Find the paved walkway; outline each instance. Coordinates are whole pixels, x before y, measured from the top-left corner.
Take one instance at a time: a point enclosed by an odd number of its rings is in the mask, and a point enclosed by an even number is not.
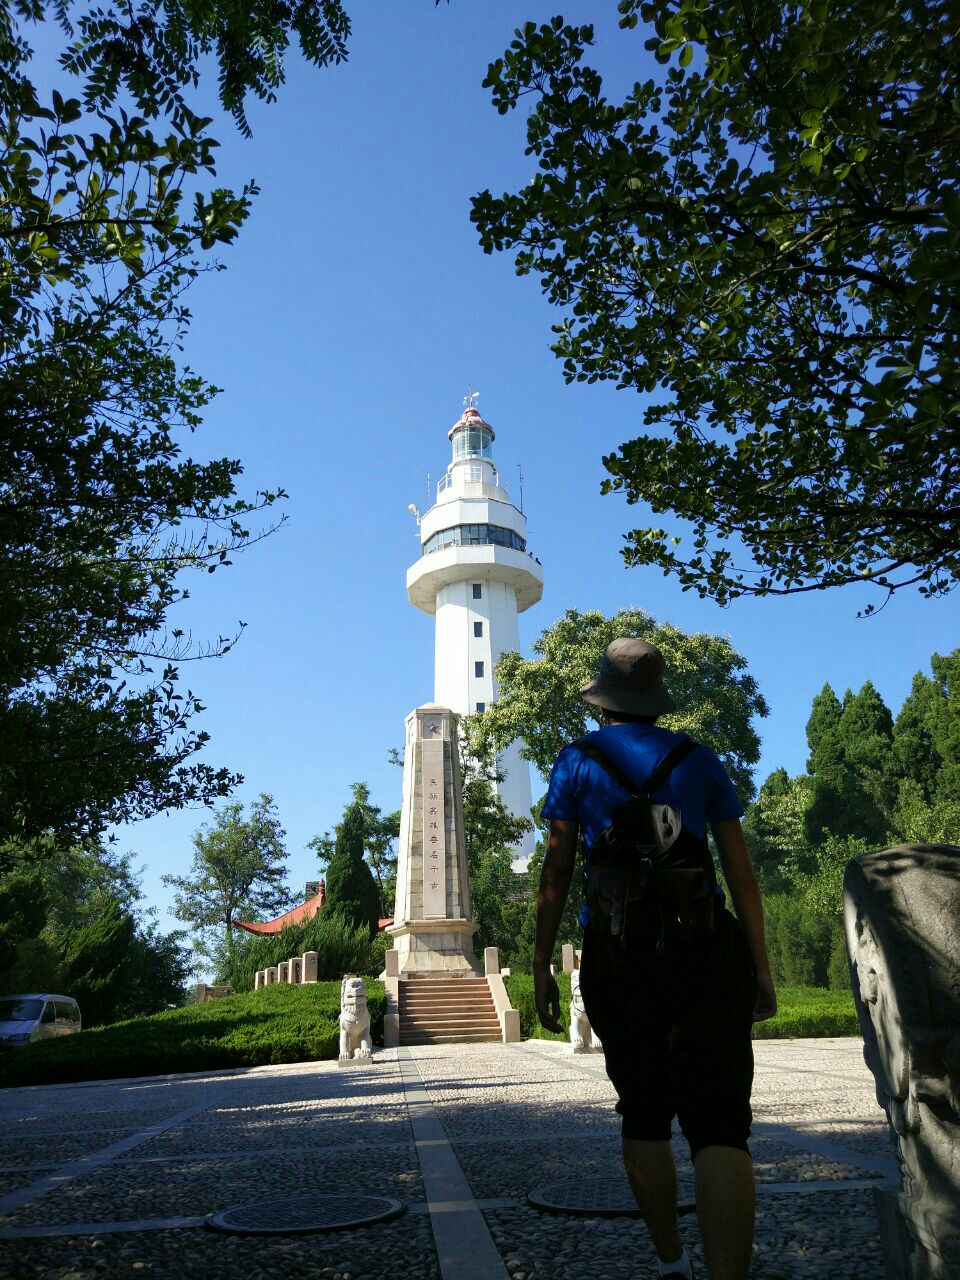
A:
[[[572,1056],[551,1042],[516,1045],[441,1046],[379,1051],[369,1067],[340,1069],[333,1063],[287,1065],[234,1073],[2,1091],[0,1095],[0,1276],[27,1280],[83,1280],[104,1277],[334,1280],[636,1280],[656,1275],[653,1254],[641,1222],[545,1215],[527,1205],[527,1192],[557,1180],[619,1175],[618,1127],[600,1057]],[[755,1276],[764,1280],[884,1278],[870,1189],[880,1179],[896,1177],[893,1153],[857,1039],[757,1042],[754,1155],[759,1189]],[[241,1202],[337,1191],[385,1195],[404,1203],[402,1217],[357,1231],[273,1238],[223,1235],[204,1227],[204,1216]],[[690,1196],[690,1170],[682,1141],[677,1141],[682,1201]],[[693,1215],[682,1217],[682,1234],[696,1261],[700,1253]]]

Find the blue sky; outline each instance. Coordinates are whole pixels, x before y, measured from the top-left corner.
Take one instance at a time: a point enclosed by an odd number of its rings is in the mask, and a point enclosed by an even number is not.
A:
[[[520,20],[547,20],[554,4],[415,0],[352,0],[354,30],[348,64],[318,71],[291,57],[287,85],[273,107],[252,106],[253,139],[243,140],[228,120],[220,125],[219,183],[237,186],[253,175],[263,189],[248,225],[222,259],[228,270],[202,278],[188,298],[194,319],[185,354],[189,364],[225,390],[186,449],[195,456],[242,457],[249,488],[284,486],[286,526],[223,572],[193,580],[194,597],[173,620],[203,642],[247,622],[246,634],[228,658],[187,666],[181,678],[205,700],[210,759],[245,775],[238,799],[272,793],[287,831],[293,885],[317,873],[306,841],[337,822],[353,781],[365,780],[384,810],[399,806],[400,773],[386,761],[409,709],[432,698],[432,621],[406,603],[404,572],[419,550],[408,502],[424,506],[448,460],[447,434],[469,385],[480,389],[480,409],[496,430],[496,462],[514,497],[522,464],[530,549],[544,564],[543,601],[520,618],[523,646],[570,607],[608,611],[635,604],[685,629],[724,632],[744,655],[770,705],[757,780],[779,765],[802,770],[810,700],[827,679],[839,692],[872,679],[895,712],[915,671],[958,644],[958,598],[930,603],[904,592],[872,620],[855,616],[870,597],[853,590],[715,607],[650,569],[626,570],[618,554],[623,532],[645,521],[643,510],[599,493],[603,455],[640,430],[641,398],[606,386],[566,386],[549,345],[553,313],[533,278],[516,279],[509,256],[484,256],[468,218],[471,193],[516,189],[532,170],[523,153],[523,114],[498,116],[480,82]],[[167,927],[169,895],[158,877],[189,867],[192,831],[210,815],[203,810],[165,815],[117,833],[145,866],[145,888]],[[597,23],[599,65],[612,95],[651,72],[642,31],[620,33],[613,2],[564,5],[566,18]]]

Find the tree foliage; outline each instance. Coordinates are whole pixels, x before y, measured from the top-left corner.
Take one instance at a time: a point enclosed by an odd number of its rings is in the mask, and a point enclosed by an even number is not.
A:
[[[214,185],[216,141],[188,101],[207,55],[219,75],[221,99],[243,128],[246,93],[270,100],[283,78],[283,53],[295,33],[307,58],[320,64],[342,59],[348,24],[338,0],[310,0],[293,8],[213,4],[201,7],[164,0],[84,6],[41,2],[4,7],[0,20],[0,473],[0,835],[26,841],[50,830],[68,844],[117,822],[223,796],[237,779],[227,770],[193,759],[208,737],[193,724],[201,702],[177,683],[182,660],[228,651],[232,633],[197,649],[168,616],[187,595],[183,572],[216,570],[264,530],[257,514],[281,496],[277,489],[239,495],[240,462],[227,457],[200,464],[183,455],[183,438],[198,427],[214,388],[178,360],[190,317],[182,295],[214,250],[232,242],[249,211],[255,185],[236,192]],[[63,33],[60,88],[43,89],[30,78],[30,26],[48,17]]]
[[[659,624],[642,609],[626,609],[609,618],[599,612],[569,610],[533,643],[534,658],[528,661],[516,653],[505,653],[497,664],[498,699],[490,708],[472,719],[475,751],[482,756],[519,738],[522,752],[546,777],[559,750],[599,720],[599,711],[581,701],[578,691],[596,675],[604,649],[616,637],[633,636],[656,645],[666,657],[667,682],[679,711],[660,720],[664,726],[685,732],[708,745],[720,756],[745,800],[753,794],[752,768],[759,756],[759,739],[751,721],[768,713],[754,679],[746,673],[746,662],[726,638],[702,633],[689,635],[668,623]]]
[[[472,215],[486,251],[515,249],[518,274],[539,274],[546,297],[563,310],[554,346],[568,381],[608,380],[654,397],[644,410],[646,432],[603,460],[610,475],[603,488],[677,517],[690,528],[678,546],[663,528],[634,528],[623,552],[627,564],[654,564],[721,603],[744,594],[781,594],[852,583],[871,583],[887,593],[913,583],[927,596],[946,591],[960,579],[960,509],[957,282],[960,277],[960,46],[957,9],[948,0],[787,4],[736,0],[620,0],[621,26],[631,31],[641,20],[660,70],[617,103],[605,97],[600,74],[585,62],[594,31],[553,21],[523,26],[486,78],[500,113],[531,101],[526,140],[538,172],[520,193],[476,196]]]
[[[807,818],[809,839],[816,845],[825,833],[841,836],[858,836],[875,845],[880,844],[891,829],[891,815],[896,802],[889,786],[893,727],[892,716],[872,683],[868,680],[858,693],[847,692],[835,723],[817,736],[809,727],[821,716],[824,701],[837,699],[828,685],[818,698],[808,729],[808,740],[816,742],[807,765],[814,782],[812,798]]]
[[[290,906],[291,898],[287,883],[285,836],[272,797],[262,793],[245,818],[241,803],[229,803],[216,812],[213,822],[203,825],[193,836],[194,852],[190,870],[186,876],[163,875],[163,882],[175,890],[173,914],[193,928],[193,948],[222,968],[232,966],[234,946],[234,921],[241,919],[250,920],[262,915],[272,918]]]
[[[828,683],[814,699],[807,730],[810,753],[806,773],[791,779],[782,768],[767,777],[745,817],[744,828],[764,894],[772,968],[776,981],[846,986],[848,981],[842,923],[842,878],[848,859],[870,849],[903,842],[960,844],[960,779],[957,728],[960,723],[960,649],[946,656],[931,657],[932,677],[919,672],[895,720],[870,680],[856,694],[848,690],[841,703]]]
[[[364,925],[355,927],[342,915],[324,906],[310,921],[289,927],[277,934],[249,936],[236,940],[231,967],[224,971],[224,978],[239,992],[253,989],[256,971],[267,969],[309,951],[317,952],[318,981],[339,980],[346,973],[377,975],[382,967],[382,957],[378,951],[375,958],[368,927]]]
[[[144,906],[144,895],[130,854],[119,855],[90,841],[84,846],[61,847],[49,836],[31,846],[0,851],[0,993],[46,990],[63,991],[77,998],[87,1025],[161,1011],[182,1002],[190,964],[182,931],[162,933],[155,922],[155,910]]]
[[[332,850],[326,869],[326,892],[330,910],[337,914],[352,927],[366,929],[370,938],[376,933],[380,916],[380,892],[365,855],[371,833],[368,823],[368,801],[360,796],[367,791],[364,785],[359,784],[354,789],[354,799],[346,806],[341,821],[336,827]]]
[[[496,790],[496,782],[503,780],[488,757],[474,757],[469,748],[472,718],[467,718],[460,740],[464,838],[471,906],[471,918],[479,928],[473,944],[479,953],[487,946],[498,947],[502,964],[509,966],[517,956],[517,941],[531,905],[526,874],[514,869],[517,846],[532,825],[531,818],[511,814]]]

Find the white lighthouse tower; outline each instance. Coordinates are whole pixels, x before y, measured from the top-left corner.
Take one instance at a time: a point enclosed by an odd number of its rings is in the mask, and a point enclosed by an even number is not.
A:
[[[518,614],[541,600],[543,579],[541,565],[526,548],[526,518],[501,484],[492,459],[493,429],[476,410],[475,394],[468,397],[467,407],[448,433],[452,446],[452,460],[438,486],[436,503],[420,517],[421,558],[407,571],[407,586],[409,602],[435,618],[435,702],[463,716],[485,710],[496,698],[494,668],[502,652],[519,650]],[[496,788],[510,812],[528,818],[532,802],[528,763],[521,759],[517,741],[498,756],[497,765],[504,778]],[[534,838],[531,832],[517,851],[524,859],[533,852]]]

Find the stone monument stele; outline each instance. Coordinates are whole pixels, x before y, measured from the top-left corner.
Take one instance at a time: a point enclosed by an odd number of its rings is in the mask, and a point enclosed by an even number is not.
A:
[[[403,784],[394,924],[386,930],[394,938],[399,978],[473,976],[478,972],[472,941],[477,927],[470,919],[470,904],[464,838],[461,779],[455,714],[448,708],[429,703],[415,709],[406,719]]]

